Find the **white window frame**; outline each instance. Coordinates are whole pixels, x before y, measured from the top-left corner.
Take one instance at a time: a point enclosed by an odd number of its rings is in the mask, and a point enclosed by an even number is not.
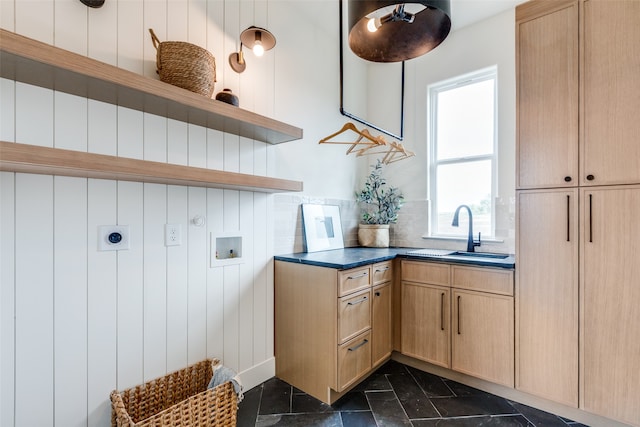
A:
[[[486,240],[495,240],[495,226],[496,222],[495,207],[495,200],[497,184],[498,156],[498,73],[497,66],[492,66],[483,69],[429,85],[427,89],[427,139],[429,156],[428,179],[428,187],[430,204],[428,237],[460,239],[463,234],[466,239],[467,231],[462,229],[460,235],[453,235],[438,232],[437,179],[437,169],[439,165],[450,164],[458,164],[489,160],[491,161],[491,186],[490,190],[491,206],[491,236],[486,236]],[[455,88],[484,81],[494,79],[494,115],[493,150],[491,154],[453,158],[437,161],[437,94]],[[478,231],[474,229],[474,235]]]

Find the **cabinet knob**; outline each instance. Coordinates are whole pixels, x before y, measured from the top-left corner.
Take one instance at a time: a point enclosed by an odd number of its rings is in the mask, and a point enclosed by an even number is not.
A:
[[[377,291],[376,293],[375,291],[375,296],[380,296],[381,295],[379,291]]]
[[[564,179],[565,182],[571,182],[572,180],[573,179],[569,176],[565,176]]]
[[[594,175],[590,174],[588,175],[587,175],[586,179],[590,181],[594,180],[595,179]]]

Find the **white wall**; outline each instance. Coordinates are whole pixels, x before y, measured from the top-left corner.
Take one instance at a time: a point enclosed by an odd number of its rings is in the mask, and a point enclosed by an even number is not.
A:
[[[0,176],[0,426],[108,426],[110,421],[109,391],[130,387],[208,357],[218,357],[231,368],[242,373],[247,388],[273,376],[273,269],[274,196],[258,193],[2,172]],[[241,107],[304,128],[305,139],[276,146],[0,78],[0,136],[2,140],[305,181],[305,193],[351,198],[354,162],[343,154],[342,147],[321,148],[316,141],[339,128],[344,122],[338,111],[337,12],[324,1],[232,0],[108,0],[101,9],[89,9],[77,0],[9,0],[0,2],[0,25],[5,29],[155,78],[155,53],[147,28],[153,28],[161,40],[186,40],[209,49],[217,59],[217,92],[226,86],[239,95]],[[238,34],[253,24],[271,29],[277,38],[276,48],[259,60],[247,51],[247,70],[241,76],[231,71],[226,58],[239,47]],[[208,268],[210,231],[243,234],[243,264]],[[97,227],[108,223],[131,226],[131,250],[116,252],[97,252]],[[164,247],[163,228],[165,223],[182,224],[182,246]],[[197,227],[190,222],[197,214],[206,217],[206,227]]]

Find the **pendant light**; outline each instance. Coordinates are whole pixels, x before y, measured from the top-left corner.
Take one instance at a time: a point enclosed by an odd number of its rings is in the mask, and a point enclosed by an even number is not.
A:
[[[395,0],[390,1],[380,0],[348,0],[349,46],[356,55],[364,59],[375,62],[399,62],[420,56],[430,51],[439,45],[449,34],[451,27],[450,0],[431,0],[415,1],[400,3]]]

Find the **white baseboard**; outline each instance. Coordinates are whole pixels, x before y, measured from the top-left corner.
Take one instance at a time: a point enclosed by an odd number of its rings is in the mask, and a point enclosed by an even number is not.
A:
[[[240,378],[242,382],[244,391],[247,391],[254,387],[275,376],[275,357],[271,357],[263,362],[239,373]]]

